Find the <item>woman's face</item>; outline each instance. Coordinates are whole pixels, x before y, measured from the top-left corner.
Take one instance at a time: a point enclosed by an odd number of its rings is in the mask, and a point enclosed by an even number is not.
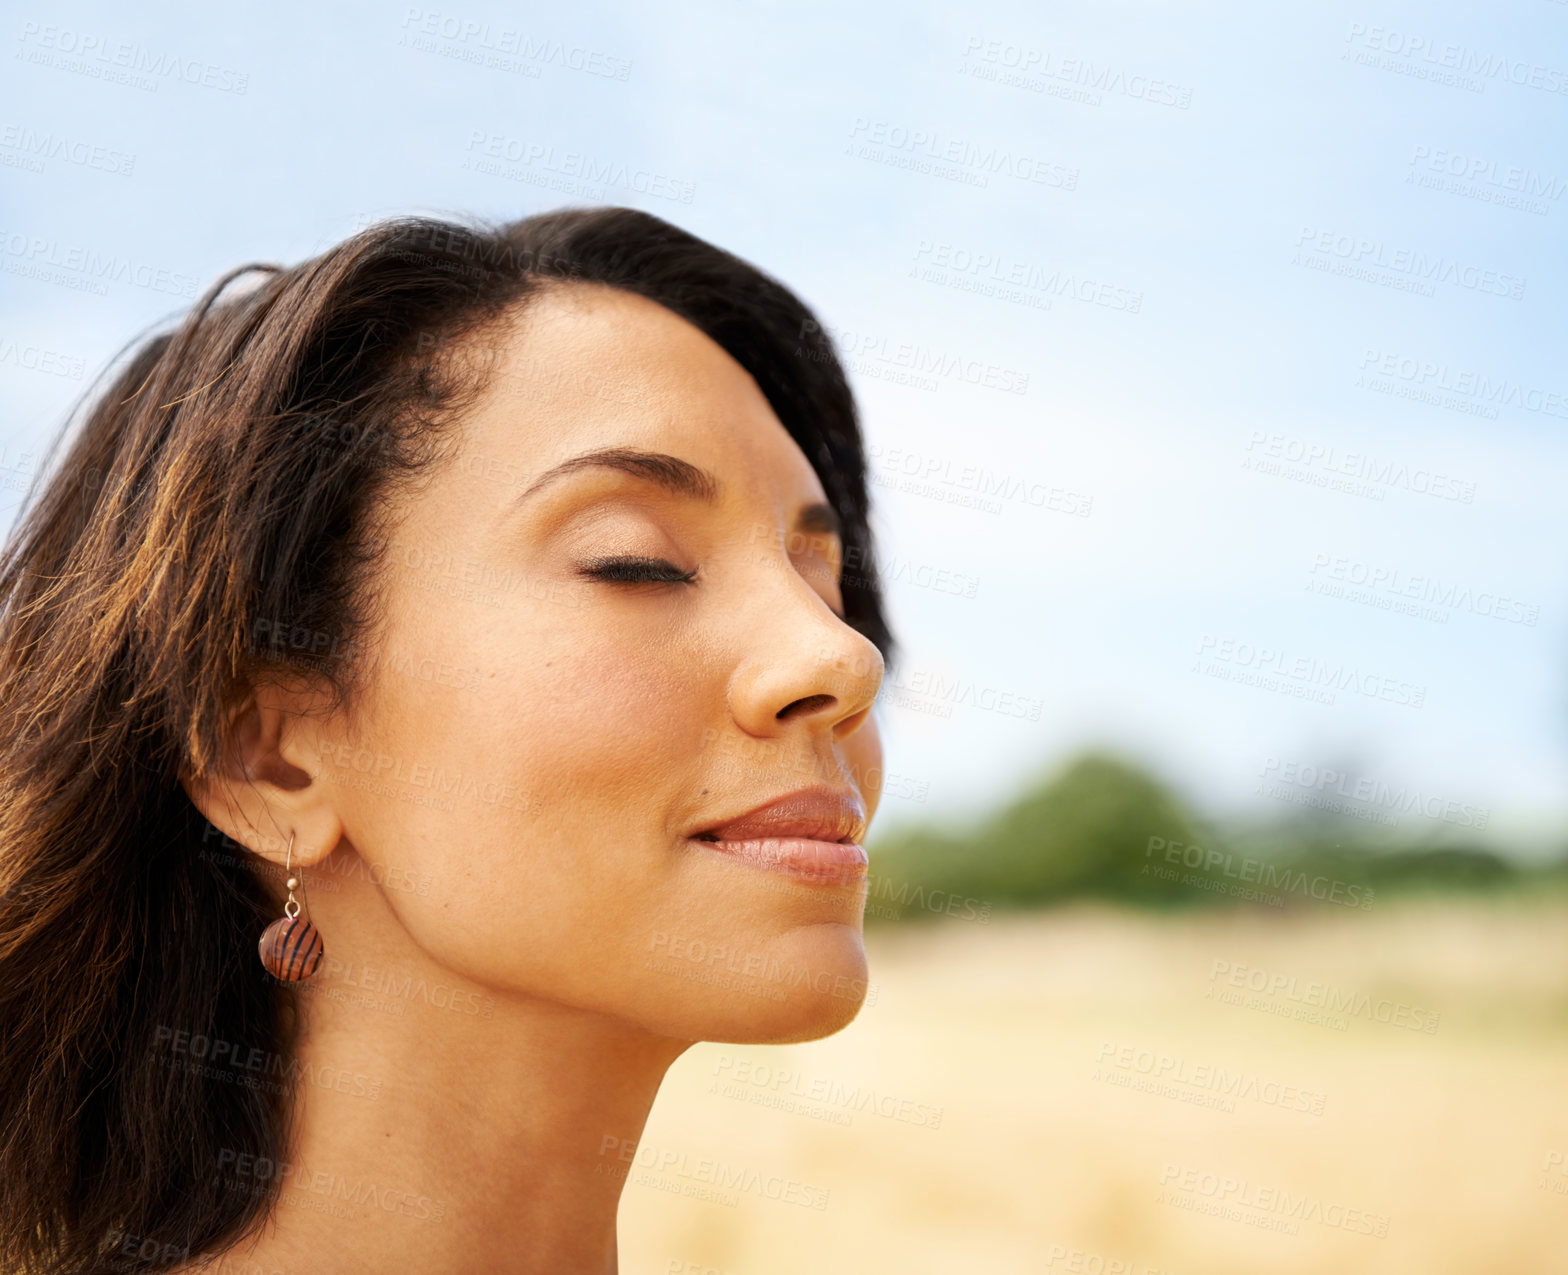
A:
[[[860,926],[866,879],[851,850],[820,845],[841,835],[863,842],[853,806],[869,821],[879,798],[882,753],[872,707],[884,669],[876,647],[839,618],[840,541],[823,523],[824,489],[751,377],[709,337],[654,302],[599,285],[564,284],[537,293],[505,329],[474,340],[490,381],[482,399],[457,422],[457,454],[394,500],[369,686],[352,714],[323,735],[321,765],[348,843],[367,861],[397,919],[424,952],[471,982],[605,1012],[677,1038],[778,1042],[823,1036],[853,1019],[867,990]],[[850,809],[847,822],[808,841],[755,843],[754,828],[724,838],[721,825],[808,787]],[[545,479],[563,461],[620,448],[620,464],[579,462]],[[662,454],[677,463],[627,458],[629,452]]]

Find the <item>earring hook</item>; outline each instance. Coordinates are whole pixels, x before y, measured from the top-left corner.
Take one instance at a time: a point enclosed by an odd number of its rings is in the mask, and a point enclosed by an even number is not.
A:
[[[293,895],[294,888],[298,882],[290,873],[287,877],[286,885],[288,890],[288,897],[284,909],[285,915],[291,919],[298,917],[300,910],[300,905]],[[295,833],[291,831],[286,860],[286,873],[288,873],[291,863],[292,847]]]

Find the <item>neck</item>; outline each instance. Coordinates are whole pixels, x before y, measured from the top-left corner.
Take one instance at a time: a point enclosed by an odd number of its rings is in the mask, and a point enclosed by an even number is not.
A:
[[[312,979],[292,990],[303,1015],[294,1071],[298,1100],[286,1165],[275,1166],[230,1154],[222,1175],[233,1189],[259,1191],[282,1179],[267,1229],[200,1268],[212,1275],[364,1270],[485,1271],[511,1275],[568,1270],[594,1275],[616,1273],[616,1213],[627,1164],[620,1151],[636,1145],[666,1069],[689,1045],[589,1011],[466,985],[410,944],[368,965],[349,954],[324,961]],[[337,951],[387,951],[385,945],[361,946],[338,924]]]

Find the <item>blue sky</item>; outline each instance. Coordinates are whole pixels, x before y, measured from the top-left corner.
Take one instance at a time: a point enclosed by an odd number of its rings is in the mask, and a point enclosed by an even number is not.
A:
[[[1288,11],[1231,3],[895,6],[602,5],[530,9],[465,1],[447,6],[259,6],[243,13],[180,6],[34,5],[0,26],[0,400],[0,518],[10,519],[28,467],[85,383],[130,337],[238,263],[301,260],[382,214],[427,211],[508,219],[567,203],[643,206],[752,259],[799,290],[850,357],[877,472],[877,525],[904,657],[882,708],[892,785],[887,822],[981,809],[1083,745],[1111,744],[1147,761],[1215,813],[1274,814],[1322,787],[1487,809],[1490,827],[1525,850],[1548,843],[1568,815],[1568,456],[1563,293],[1568,219],[1568,4],[1547,0],[1487,6],[1326,3]],[[1453,825],[1419,812],[1400,821],[1413,832]],[[91,289],[90,254],[119,276]]]

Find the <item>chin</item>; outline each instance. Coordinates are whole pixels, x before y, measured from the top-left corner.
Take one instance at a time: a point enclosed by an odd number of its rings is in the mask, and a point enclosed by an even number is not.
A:
[[[788,1012],[776,1013],[763,1022],[754,1024],[755,1031],[743,1039],[738,1037],[725,1043],[746,1044],[790,1044],[818,1040],[833,1035],[849,1025],[857,1016],[865,1001],[865,991],[854,997],[817,998],[827,1003],[807,1003],[805,998]]]
[[[869,996],[870,980],[859,926],[840,924],[808,926],[791,934],[787,943],[777,944],[777,957],[758,978],[736,977],[728,988],[709,987],[699,1011],[707,1021],[699,1038],[719,1043],[748,1044],[790,1044],[820,1039],[838,1032],[855,1019]]]

